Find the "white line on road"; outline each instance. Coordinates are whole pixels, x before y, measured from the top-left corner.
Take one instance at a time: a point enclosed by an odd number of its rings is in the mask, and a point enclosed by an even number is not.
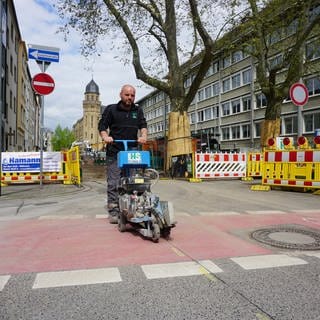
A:
[[[39,220],[53,220],[58,219],[56,220],[73,219],[82,219],[86,217],[83,215],[47,215],[45,216],[41,216],[40,215]]]
[[[96,284],[118,282],[122,281],[118,268],[102,268],[100,269],[81,270],[69,271],[49,272],[41,273],[37,274],[35,281],[33,285],[33,289],[43,288],[58,287],[70,286],[83,285]]]
[[[256,215],[263,214],[285,214],[286,212],[278,210],[266,210],[252,211],[248,210],[250,211],[244,211],[248,214],[252,214],[253,215],[258,214]]]
[[[226,211],[222,212],[199,212],[199,215],[204,216],[216,216],[233,215],[240,215],[240,213],[239,212],[231,211]]]
[[[10,279],[10,275],[6,275],[4,276],[0,276],[0,290],[1,292],[4,288],[6,284],[9,280]]]
[[[203,261],[199,261],[199,263],[195,262],[182,262],[165,264],[143,265],[141,267],[146,276],[147,279],[153,279],[175,277],[184,276],[203,275],[203,266],[212,273],[224,272],[212,262],[208,260]]]
[[[230,259],[239,265],[246,270],[259,269],[277,267],[289,266],[306,264],[309,263],[297,257],[291,257],[287,255],[281,254],[276,254],[272,255],[252,256],[244,257],[240,257],[232,258]]]

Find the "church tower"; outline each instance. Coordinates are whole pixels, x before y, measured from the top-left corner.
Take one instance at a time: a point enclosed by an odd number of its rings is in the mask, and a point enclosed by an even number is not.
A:
[[[101,116],[101,103],[99,99],[100,94],[98,85],[92,79],[87,85],[85,91],[85,97],[83,101],[83,141],[87,141],[91,145],[93,150],[99,150],[99,142],[101,141],[98,130],[98,123]]]

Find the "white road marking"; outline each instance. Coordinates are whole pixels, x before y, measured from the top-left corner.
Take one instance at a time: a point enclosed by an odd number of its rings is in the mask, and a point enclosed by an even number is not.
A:
[[[291,210],[291,212],[301,214],[317,213],[320,213],[319,209],[302,209],[300,210]]]
[[[315,257],[320,258],[320,253],[318,252],[308,252],[310,253],[306,253],[306,255]]]
[[[175,216],[191,216],[189,213],[185,212],[174,212]]]
[[[183,262],[163,264],[146,265],[142,265],[141,267],[147,279],[154,279],[174,277],[184,276],[203,275],[203,266],[208,270],[213,273],[224,272],[212,262],[208,260],[204,261],[199,261],[199,263],[195,262]]]
[[[10,275],[3,275],[5,276],[0,276],[0,290],[1,292],[4,288],[6,284],[9,280],[10,279]]]
[[[244,211],[248,214],[254,214],[252,215],[258,214],[256,215],[263,214],[285,214],[286,212],[278,210],[266,210],[252,211],[248,210],[250,211]]]
[[[276,254],[272,255],[254,256],[230,258],[230,259],[239,265],[246,270],[259,269],[277,267],[289,266],[306,264],[309,263],[299,258],[293,257],[287,255],[281,254]]]
[[[226,211],[222,212],[199,212],[199,215],[204,216],[216,216],[233,215],[240,215],[240,213],[239,212],[229,211]]]
[[[109,215],[107,214],[99,214],[95,215],[95,218],[98,219],[104,219],[108,218]]]
[[[45,216],[41,216],[40,215],[39,220],[56,220],[73,219],[82,219],[86,216],[82,215],[47,215]]]
[[[81,270],[52,272],[38,273],[32,288],[35,289],[44,288],[59,287],[70,286],[83,285],[96,284],[118,282],[122,281],[118,268],[103,268],[99,269]]]

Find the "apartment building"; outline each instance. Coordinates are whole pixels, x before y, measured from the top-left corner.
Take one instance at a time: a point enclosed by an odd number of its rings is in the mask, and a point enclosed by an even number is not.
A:
[[[2,31],[1,36],[1,52],[0,56],[2,70],[0,98],[0,151],[29,151],[39,149],[39,101],[32,88],[31,84],[32,80],[27,62],[28,58],[25,42],[22,40],[13,1],[11,0],[4,1],[0,0],[0,11]]]
[[[260,150],[261,123],[264,119],[267,102],[260,89],[257,79],[257,74],[255,60],[242,50],[236,50],[227,54],[219,52],[213,55],[212,63],[188,111],[191,128],[191,135],[198,139],[198,150],[207,151],[239,151]],[[319,34],[315,34],[308,40],[304,49],[304,54],[310,63],[302,79],[308,90],[309,96],[308,103],[302,107],[298,107],[292,103],[289,97],[283,101],[281,109],[281,137],[289,136],[296,140],[298,136],[298,120],[302,125],[302,134],[312,141],[315,131],[320,128],[320,43]],[[144,110],[148,123],[149,139],[162,141],[168,128],[168,114],[170,110],[169,98],[162,92],[156,90],[138,101]],[[187,91],[193,76],[191,71],[185,78],[185,87]],[[271,63],[276,63],[281,58],[280,54],[274,53],[270,58]],[[275,39],[272,41],[283,41],[283,39]]]

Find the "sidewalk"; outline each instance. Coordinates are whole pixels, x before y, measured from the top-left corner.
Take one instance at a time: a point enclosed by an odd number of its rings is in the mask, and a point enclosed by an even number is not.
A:
[[[1,188],[1,192],[0,201],[2,202],[5,200],[17,200],[37,198],[45,197],[49,197],[74,193],[80,192],[85,190],[86,186],[84,185],[79,186],[73,185],[65,185],[61,183],[46,183],[41,186],[38,184],[12,184]]]

